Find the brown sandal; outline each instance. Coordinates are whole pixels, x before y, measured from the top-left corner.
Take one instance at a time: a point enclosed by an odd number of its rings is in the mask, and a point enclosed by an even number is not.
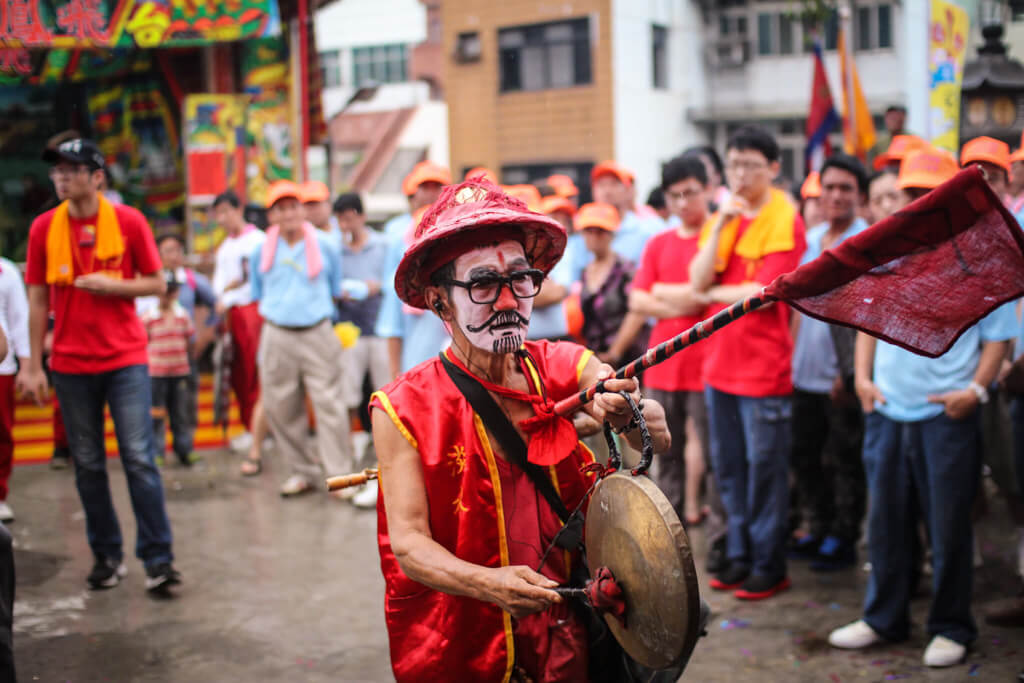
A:
[[[262,472],[262,459],[258,458],[254,459],[247,456],[243,461],[240,467],[240,473],[244,476],[259,476]]]

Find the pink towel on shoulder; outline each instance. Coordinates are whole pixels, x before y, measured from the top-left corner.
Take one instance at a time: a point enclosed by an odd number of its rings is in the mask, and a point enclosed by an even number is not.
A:
[[[303,228],[304,251],[306,260],[307,274],[310,280],[316,279],[322,269],[322,256],[316,236],[316,228],[311,224],[305,221]],[[266,239],[263,245],[259,267],[262,274],[269,271],[273,264],[280,233],[280,227],[274,224],[266,232]]]

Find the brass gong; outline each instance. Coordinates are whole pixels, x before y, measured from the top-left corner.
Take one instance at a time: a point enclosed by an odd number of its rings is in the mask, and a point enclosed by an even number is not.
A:
[[[700,597],[696,571],[688,538],[674,509],[660,489],[645,475],[634,476],[621,471],[604,478],[597,486],[588,507],[585,530],[588,565],[593,573],[601,566],[609,568],[623,591],[626,605],[625,626],[612,615],[604,614],[604,620],[623,649],[636,661],[652,669],[663,669],[687,663],[700,635]]]

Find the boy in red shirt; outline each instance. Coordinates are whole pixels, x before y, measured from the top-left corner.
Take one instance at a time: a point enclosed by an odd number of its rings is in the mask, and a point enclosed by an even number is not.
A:
[[[724,567],[726,521],[712,477],[704,476],[707,471],[708,428],[702,372],[707,345],[697,344],[646,370],[643,377],[645,392],[665,408],[672,437],[671,451],[659,454],[653,463],[652,476],[688,525],[699,524],[707,512],[711,514],[705,531],[710,547],[708,564],[712,573]],[[679,156],[662,167],[662,186],[667,206],[675,225],[651,238],[646,247],[630,293],[630,310],[658,320],[651,334],[650,347],[655,346],[690,328],[705,316],[709,299],[705,293],[696,291],[689,283],[687,267],[697,253],[700,231],[708,215],[708,178],[704,164],[694,156]],[[701,489],[706,477],[709,510],[702,510],[700,503]]]
[[[154,462],[150,380],[147,367],[146,332],[134,309],[134,297],[160,294],[165,290],[160,261],[149,224],[138,210],[122,205],[113,205],[97,192],[106,162],[93,141],[74,138],[44,152],[43,159],[54,164],[49,173],[62,204],[36,218],[30,229],[26,275],[29,298],[30,362],[19,382],[23,392],[40,403],[47,397],[48,383],[40,363],[49,310],[56,316],[50,366],[69,438],[78,491],[85,511],[87,536],[96,561],[86,581],[95,589],[114,587],[125,574],[120,527],[111,499],[106,466],[103,407],[109,405],[138,528],[136,555],[145,563],[147,591],[162,591],[181,580],[172,565],[171,535],[160,474]]]
[[[735,590],[736,598],[761,600],[789,587],[786,567],[785,544],[789,503],[788,483],[791,443],[793,342],[789,328],[789,310],[785,305],[775,304],[749,314],[719,332],[708,345],[704,369],[710,433],[710,451],[716,479],[729,520],[727,548],[728,566],[710,582],[715,590]],[[790,201],[771,185],[779,170],[779,149],[775,140],[763,130],[748,126],[736,132],[727,145],[727,176],[732,195],[703,227],[700,250],[689,266],[690,280],[697,291],[706,292],[712,303],[708,313],[713,314],[742,299],[755,294],[781,274],[795,270],[806,247],[803,222]]]
[[[149,370],[152,388],[152,407],[155,454],[161,460],[165,452],[165,419],[169,419],[173,440],[173,449],[180,463],[187,467],[192,465],[191,455],[194,433],[190,385],[191,369],[190,361],[194,347],[192,339],[194,328],[190,315],[177,299],[181,283],[176,280],[174,271],[166,271],[166,290],[159,298],[158,308],[148,310],[142,317],[148,337]]]

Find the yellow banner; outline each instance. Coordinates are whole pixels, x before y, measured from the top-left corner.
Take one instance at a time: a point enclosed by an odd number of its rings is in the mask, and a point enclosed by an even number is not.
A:
[[[944,0],[931,0],[929,28],[929,76],[930,86],[929,137],[935,146],[957,153],[959,146],[959,127],[961,88],[969,27],[969,19],[966,10]]]

